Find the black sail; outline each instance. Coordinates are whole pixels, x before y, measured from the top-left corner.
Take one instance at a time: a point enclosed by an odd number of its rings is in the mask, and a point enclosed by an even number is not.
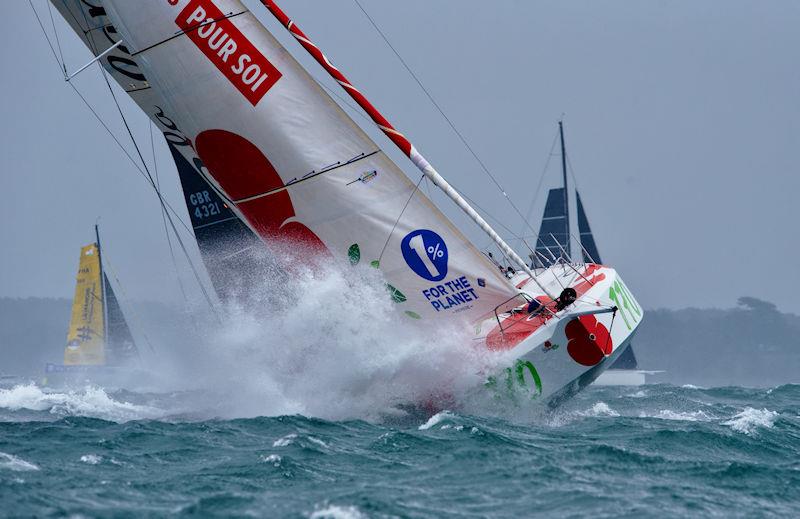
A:
[[[261,241],[229,208],[225,202],[200,174],[168,140],[171,153],[176,164],[188,212],[201,255],[214,288],[223,302],[240,301],[247,296],[252,285],[249,278],[264,268],[258,259],[265,250]]]
[[[106,311],[106,365],[116,366],[125,364],[132,360],[138,359],[138,352],[132,335],[116,296],[107,277],[104,272],[103,277]]]
[[[578,228],[581,244],[583,249],[582,254],[584,262],[601,264],[602,262],[594,239],[590,227],[579,192],[576,190],[577,207],[578,215]]]
[[[536,253],[533,264],[537,266],[548,267],[563,255],[562,249],[567,252],[569,241],[568,218],[568,209],[565,203],[564,188],[556,188],[549,191],[535,249]]]

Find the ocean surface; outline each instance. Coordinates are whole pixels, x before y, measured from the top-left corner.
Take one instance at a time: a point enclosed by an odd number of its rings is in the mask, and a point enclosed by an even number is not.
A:
[[[331,421],[301,416],[272,416],[226,419],[207,416],[207,409],[196,410],[197,396],[189,393],[137,393],[90,386],[61,391],[44,389],[32,383],[10,383],[0,390],[0,514],[4,516],[193,516],[351,518],[366,517],[691,516],[792,517],[800,516],[800,385],[785,385],[769,389],[678,387],[664,384],[636,387],[591,387],[555,411],[531,410],[503,403],[497,413],[478,416],[460,411],[443,411],[431,417],[388,413],[385,419]]]

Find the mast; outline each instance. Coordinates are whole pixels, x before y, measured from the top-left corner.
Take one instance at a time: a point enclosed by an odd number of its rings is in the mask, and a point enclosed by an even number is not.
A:
[[[107,342],[106,332],[107,330],[108,320],[105,289],[105,277],[102,260],[100,239],[99,234],[99,225],[95,223],[96,245],[98,257],[98,262],[100,270],[99,274],[101,295],[100,296],[101,300],[100,301],[103,313],[103,332],[102,336],[105,345]]]
[[[569,195],[567,179],[567,170],[565,144],[563,126],[563,120],[559,120],[559,130],[561,150],[563,186],[563,198],[565,221],[566,236],[565,237],[565,250],[568,257],[567,259],[571,261],[571,247],[569,217],[569,202],[568,204]]]
[[[525,272],[529,275],[544,293],[554,299],[558,296],[552,293],[540,283],[530,267],[432,166],[403,134],[396,130],[389,122],[367,99],[330,61],[322,52],[272,0],[261,0],[262,3],[302,46],[340,85],[347,93],[367,114],[378,127],[415,165],[431,182],[439,188],[489,236],[506,256],[516,263]]]

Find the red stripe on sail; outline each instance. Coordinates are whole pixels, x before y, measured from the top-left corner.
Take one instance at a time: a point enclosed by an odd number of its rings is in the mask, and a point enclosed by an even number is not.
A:
[[[410,157],[412,146],[409,140],[392,126],[388,121],[367,99],[359,90],[355,88],[345,76],[335,67],[331,63],[323,53],[272,0],[261,0],[263,4],[315,59],[329,74],[341,84],[346,91],[370,117],[381,130],[402,150],[404,154]]]

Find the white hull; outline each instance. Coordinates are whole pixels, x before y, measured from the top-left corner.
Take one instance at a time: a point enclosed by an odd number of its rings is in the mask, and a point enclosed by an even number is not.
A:
[[[642,310],[615,271],[608,267],[593,265],[576,266],[578,273],[562,266],[552,267],[538,278],[552,277],[553,284],[557,275],[562,285],[577,288],[578,301],[539,324],[533,324],[535,319],[518,314],[503,314],[499,316],[500,324],[495,321],[495,329],[485,337],[490,348],[505,350],[507,368],[490,379],[489,387],[502,392],[509,389],[529,395],[530,400],[553,406],[590,384],[612,365],[629,344],[643,317]],[[492,333],[498,338],[497,329],[502,329],[503,342],[493,341]]]
[[[594,384],[600,386],[637,386],[645,384],[647,372],[639,370],[627,370],[609,369],[601,374],[595,381]]]

